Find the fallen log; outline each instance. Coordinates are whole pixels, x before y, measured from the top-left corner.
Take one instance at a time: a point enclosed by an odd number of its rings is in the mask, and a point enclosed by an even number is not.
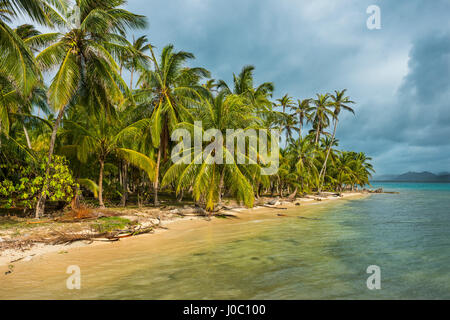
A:
[[[272,206],[264,204],[261,206],[275,209],[286,210],[287,210],[287,208],[281,207]]]

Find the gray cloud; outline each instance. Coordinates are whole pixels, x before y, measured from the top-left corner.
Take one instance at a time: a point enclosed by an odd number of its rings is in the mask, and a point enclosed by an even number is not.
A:
[[[446,0],[425,1],[421,0],[342,0],[338,1],[322,0],[309,1],[291,0],[231,0],[227,1],[209,0],[177,0],[165,1],[129,0],[129,8],[149,16],[150,28],[145,32],[159,48],[173,42],[177,48],[194,52],[197,57],[195,63],[211,70],[214,77],[231,81],[233,72],[238,72],[244,64],[256,65],[256,81],[274,81],[276,88],[276,98],[286,93],[299,98],[312,97],[316,93],[346,88],[356,104],[357,115],[343,114],[338,133],[342,147],[366,152],[374,157],[374,164],[379,173],[401,172],[409,170],[427,170],[440,171],[449,170],[450,146],[449,80],[450,26],[450,2]],[[381,7],[382,30],[373,31],[366,29],[366,8],[373,3]]]
[[[252,64],[256,66],[255,78],[258,82],[273,81],[276,87],[276,98],[286,93],[298,98],[314,97],[315,93],[347,88],[349,94],[356,103],[356,116],[343,113],[338,131],[341,147],[365,152],[374,157],[375,167],[380,174],[413,170],[449,171],[450,149],[450,71],[450,1],[446,0],[313,0],[169,0],[129,0],[128,10],[148,16],[150,24],[149,29],[135,34],[146,34],[154,45],[160,48],[171,42],[179,49],[193,52],[198,59],[192,64],[208,68],[215,78],[231,81],[233,72],[239,72],[243,65]],[[366,7],[375,3],[381,7],[382,29],[371,31],[366,28]]]

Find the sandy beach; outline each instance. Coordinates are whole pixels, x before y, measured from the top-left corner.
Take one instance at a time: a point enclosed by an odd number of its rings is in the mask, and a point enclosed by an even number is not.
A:
[[[289,210],[318,205],[319,206],[330,204],[335,201],[352,199],[356,199],[368,196],[368,193],[354,192],[343,193],[341,197],[331,195],[324,197],[311,196],[297,199],[293,201],[285,201],[281,200],[272,206],[257,206],[253,208],[246,208],[238,207],[226,211],[226,214],[234,216],[234,218],[222,219],[214,217],[211,220],[201,216],[195,216],[177,217],[161,221],[162,228],[155,229],[154,233],[141,235],[122,239],[116,242],[95,242],[79,241],[66,245],[61,245],[35,244],[31,248],[23,250],[15,249],[8,249],[1,252],[0,259],[0,268],[1,278],[6,272],[11,271],[7,276],[10,276],[22,266],[39,263],[43,263],[47,264],[58,256],[58,260],[65,257],[67,253],[83,256],[95,255],[98,248],[104,249],[105,247],[112,248],[117,251],[126,250],[128,246],[152,245],[157,247],[162,238],[161,234],[176,235],[187,230],[191,230],[212,224],[220,224],[235,218],[240,219],[254,219],[257,217],[266,217],[273,215],[281,218]]]

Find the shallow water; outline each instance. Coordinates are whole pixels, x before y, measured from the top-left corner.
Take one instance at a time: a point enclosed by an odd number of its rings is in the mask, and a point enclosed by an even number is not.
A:
[[[130,245],[119,253],[111,249],[107,260],[100,257],[83,255],[85,261],[69,261],[82,267],[82,290],[67,290],[65,284],[67,259],[50,262],[45,276],[41,273],[42,265],[31,265],[29,275],[19,274],[11,281],[4,281],[0,294],[2,298],[123,299],[423,299],[450,299],[450,184],[377,183],[374,187],[382,186],[387,190],[400,192],[400,194],[378,194],[362,199],[307,206],[284,212],[275,209],[273,214],[256,215],[250,219],[231,219],[203,225],[180,233],[168,232],[158,244],[152,241],[147,244]],[[370,264],[381,267],[381,290],[368,290],[366,284],[369,275],[365,271]],[[275,213],[286,213],[288,217],[277,217]]]

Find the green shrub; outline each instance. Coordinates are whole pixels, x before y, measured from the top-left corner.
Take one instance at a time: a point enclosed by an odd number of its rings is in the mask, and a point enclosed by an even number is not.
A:
[[[0,207],[7,208],[23,208],[30,209],[34,208],[37,202],[39,194],[43,188],[47,158],[43,156],[37,161],[33,159],[28,159],[22,164],[1,164],[0,167],[6,174],[6,179],[0,182]],[[60,156],[55,155],[50,166],[50,171],[48,177],[48,186],[46,192],[47,199],[51,201],[59,201],[70,202],[79,188],[68,167],[65,158]]]

